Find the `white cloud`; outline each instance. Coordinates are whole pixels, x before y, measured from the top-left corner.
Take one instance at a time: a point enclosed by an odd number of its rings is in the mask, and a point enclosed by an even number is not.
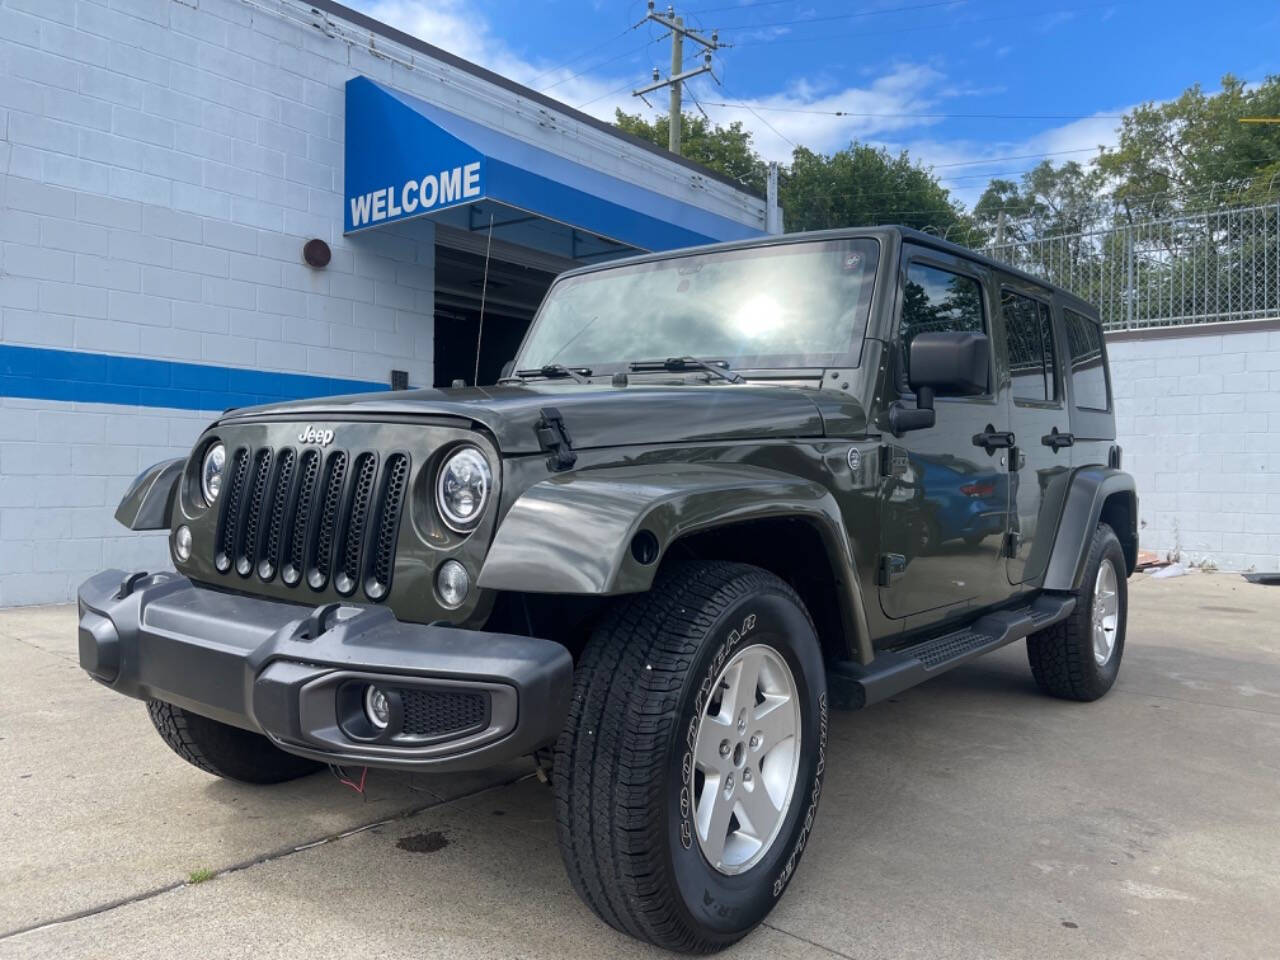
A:
[[[986,187],[987,178],[1034,166],[1038,159],[1002,161],[993,158],[1087,150],[1049,158],[1056,161],[1092,159],[1099,144],[1114,145],[1116,120],[1098,117],[1074,121],[1025,137],[941,139],[922,134],[943,121],[911,114],[954,112],[958,98],[992,94],[993,89],[953,84],[937,66],[918,63],[899,63],[855,86],[838,85],[829,78],[798,80],[778,92],[738,100],[705,76],[689,85],[689,93],[703,103],[710,120],[723,124],[739,120],[753,132],[756,149],[768,160],[789,161],[793,143],[826,152],[842,149],[854,139],[908,150],[914,159],[931,166],[957,198],[970,206]],[[530,60],[516,53],[465,0],[364,0],[357,5],[373,17],[534,89],[549,89],[547,94],[602,118],[612,119],[616,107],[631,112],[649,112],[629,91],[644,81],[649,63],[638,69],[626,52],[647,36],[640,31],[603,49],[601,56],[562,65],[554,58]],[[724,78],[730,91],[735,83],[732,68]],[[1012,48],[1005,46],[994,51],[1004,57]],[[717,60],[717,72],[722,74],[724,63]]]
[[[934,168],[934,172],[957,199],[969,206],[977,201],[991,177],[1018,180],[1022,170],[1030,169],[1046,159],[1058,164],[1073,160],[1085,164],[1096,158],[1100,146],[1112,147],[1117,143],[1119,122],[1114,116],[1128,112],[1132,106],[1099,111],[1097,115],[1073,121],[1020,138],[932,140],[924,139],[909,140],[902,144],[918,162]]]
[[[590,60],[557,68],[555,59],[531,61],[516,54],[503,39],[495,35],[490,24],[463,0],[365,0],[355,5],[374,18],[517,82],[538,89],[556,84],[550,94],[571,105],[592,101],[587,111],[612,120],[615,104],[633,110],[629,91],[610,94],[616,87],[627,82],[624,77],[616,83],[588,72],[575,76]]]

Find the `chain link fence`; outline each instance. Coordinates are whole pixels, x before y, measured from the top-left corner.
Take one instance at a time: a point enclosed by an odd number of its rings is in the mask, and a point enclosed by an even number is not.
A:
[[[1102,230],[987,246],[986,255],[1063,287],[1100,308],[1104,329],[1118,330],[1280,317],[1280,204],[1226,209],[1119,225]]]

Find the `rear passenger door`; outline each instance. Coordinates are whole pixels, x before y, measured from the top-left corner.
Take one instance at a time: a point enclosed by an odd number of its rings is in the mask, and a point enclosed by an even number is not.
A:
[[[1000,277],[1000,314],[1004,329],[1003,346],[1009,381],[1008,397],[1010,426],[1015,438],[1015,447],[1010,451],[1009,472],[1011,506],[1010,526],[1005,547],[1007,580],[1014,585],[1036,580],[1044,573],[1072,459],[1070,450],[1073,440],[1059,358],[1060,353],[1051,292],[1006,275]]]

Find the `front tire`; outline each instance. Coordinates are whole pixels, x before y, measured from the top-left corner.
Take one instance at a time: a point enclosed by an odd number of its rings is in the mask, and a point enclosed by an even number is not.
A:
[[[155,728],[167,745],[182,758],[203,771],[223,778],[254,784],[274,784],[302,777],[321,769],[319,763],[280,750],[264,736],[195,714],[163,701],[148,700],[148,712]]]
[[[827,725],[825,670],[814,626],[798,595],[779,578],[758,568],[727,562],[694,562],[662,575],[649,593],[620,602],[597,628],[580,658],[569,719],[557,745],[554,776],[558,840],[571,881],[582,898],[602,920],[621,931],[669,949],[691,952],[717,951],[746,935],[768,914],[789,883],[812,827],[822,783]]]
[[[1056,697],[1088,702],[1102,697],[1115,684],[1124,650],[1127,615],[1126,562],[1122,548],[1111,526],[1101,522],[1095,530],[1084,574],[1084,589],[1080,592],[1075,609],[1066,619],[1028,637],[1027,646],[1030,665],[1037,684],[1043,692]]]

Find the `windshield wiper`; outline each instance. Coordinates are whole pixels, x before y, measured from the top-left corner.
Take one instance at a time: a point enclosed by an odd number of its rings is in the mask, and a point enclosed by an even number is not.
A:
[[[569,377],[579,383],[589,383],[590,368],[581,368],[577,370],[558,364],[548,364],[538,368],[519,370],[514,371],[514,376],[521,379],[539,376],[550,379],[564,377]]]
[[[727,361],[718,360],[706,360],[690,356],[683,356],[657,360],[634,361],[629,364],[629,369],[636,372],[662,370],[677,371],[693,369],[703,370],[732,383],[745,382],[745,378],[729,370]]]

